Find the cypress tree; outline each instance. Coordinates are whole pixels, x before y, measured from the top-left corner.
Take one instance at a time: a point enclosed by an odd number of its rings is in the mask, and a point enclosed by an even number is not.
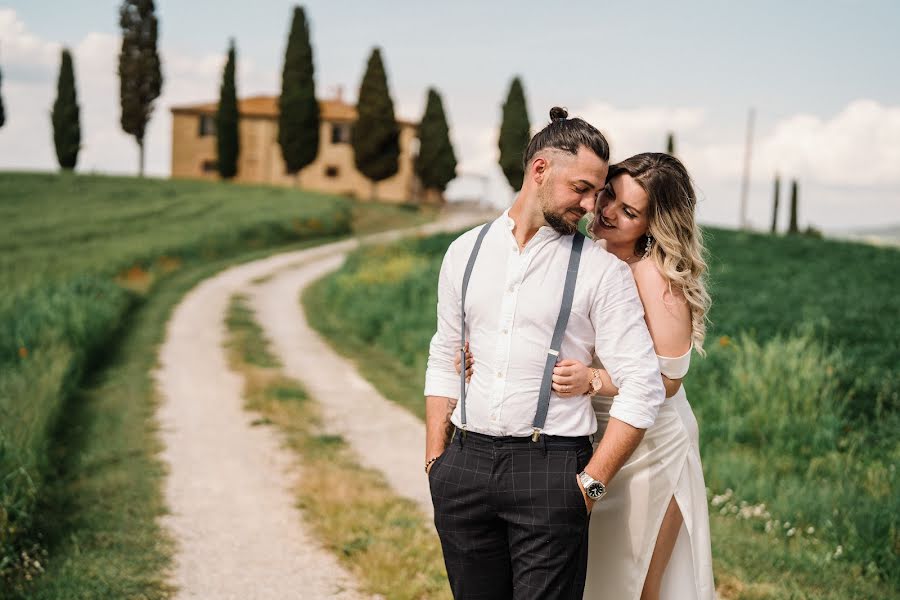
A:
[[[792,180],[791,189],[790,219],[788,233],[793,234],[799,233],[798,220],[798,184],[796,180]]]
[[[414,163],[415,172],[421,181],[424,188],[444,191],[448,183],[455,178],[457,162],[449,135],[448,126],[440,94],[435,89],[429,88],[425,112],[419,127],[419,153]]]
[[[239,134],[239,117],[235,79],[235,68],[236,56],[235,43],[233,38],[230,43],[227,62],[224,68],[222,82],[220,90],[220,98],[216,115],[217,151],[217,168],[220,175],[224,179],[233,178],[237,173],[240,149]]]
[[[309,26],[302,7],[295,6],[286,50],[282,76],[282,90],[279,99],[279,119],[278,140],[288,173],[295,174],[315,160],[319,147],[320,119],[319,107],[315,92],[313,56],[309,35]]]
[[[773,213],[772,212],[771,231],[773,234],[777,232],[777,223],[780,199],[780,176],[776,173],[774,184]]]
[[[73,64],[71,54],[68,49],[63,49],[61,55],[61,63],[57,86],[57,96],[52,109],[51,116],[56,154],[60,167],[66,170],[72,170],[76,165],[81,140],[79,108],[76,95]]]
[[[145,158],[144,139],[148,122],[152,113],[154,100],[160,95],[162,86],[162,77],[157,49],[158,25],[153,0],[124,0],[120,10],[120,26],[122,30],[122,44],[119,56],[118,72],[120,80],[120,97],[121,113],[120,122],[123,130],[134,137],[139,147],[139,174],[143,177]]]
[[[524,167],[523,162],[524,152],[530,140],[530,126],[523,87],[519,77],[515,77],[512,81],[506,101],[502,108],[502,119],[498,144],[500,151],[499,163],[510,185],[517,191],[521,189],[524,177]]]
[[[376,182],[386,179],[396,174],[399,169],[399,130],[394,113],[393,103],[390,97],[386,75],[379,48],[375,47],[369,59],[366,71],[361,84],[358,97],[358,118],[352,130],[351,141],[355,156],[355,162],[357,169],[372,181],[372,198],[375,198]]]
[[[673,132],[669,132],[667,136],[666,153],[673,156],[675,155],[675,141]]]
[[[0,95],[0,128],[5,124],[5,112],[4,105],[2,99],[2,95]],[[2,72],[0,72],[0,83],[2,83]]]

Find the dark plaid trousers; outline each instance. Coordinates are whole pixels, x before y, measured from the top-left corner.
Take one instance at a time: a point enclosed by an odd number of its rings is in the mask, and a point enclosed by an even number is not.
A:
[[[593,448],[588,437],[543,436],[537,443],[528,438],[494,437],[468,432],[464,437],[458,429],[451,443],[430,469],[429,480],[435,515],[435,523],[441,542],[451,588],[456,600],[582,599],[586,572],[589,516],[576,475],[589,463]]]

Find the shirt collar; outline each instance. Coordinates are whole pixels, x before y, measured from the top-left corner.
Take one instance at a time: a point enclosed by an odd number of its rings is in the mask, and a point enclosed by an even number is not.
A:
[[[544,225],[538,230],[532,240],[551,239],[562,237],[562,235],[551,227],[547,225]],[[511,233],[515,226],[515,222],[509,215],[509,207],[502,213],[501,217]]]

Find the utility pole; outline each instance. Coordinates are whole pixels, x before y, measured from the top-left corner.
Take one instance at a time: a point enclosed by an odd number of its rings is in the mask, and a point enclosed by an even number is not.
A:
[[[748,116],[743,174],[740,201],[740,216],[739,223],[741,229],[748,229],[747,212],[747,201],[749,189],[750,171],[752,148],[752,142],[755,117],[755,108],[750,108]]]

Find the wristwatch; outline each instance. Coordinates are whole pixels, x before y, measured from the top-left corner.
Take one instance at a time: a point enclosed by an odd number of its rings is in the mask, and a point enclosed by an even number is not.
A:
[[[602,380],[600,376],[600,369],[592,368],[590,369],[592,377],[589,384],[588,394],[591,396],[597,395],[602,387]]]
[[[581,484],[587,496],[595,501],[599,501],[606,493],[606,487],[601,481],[596,480],[584,471],[582,471],[578,476]]]

